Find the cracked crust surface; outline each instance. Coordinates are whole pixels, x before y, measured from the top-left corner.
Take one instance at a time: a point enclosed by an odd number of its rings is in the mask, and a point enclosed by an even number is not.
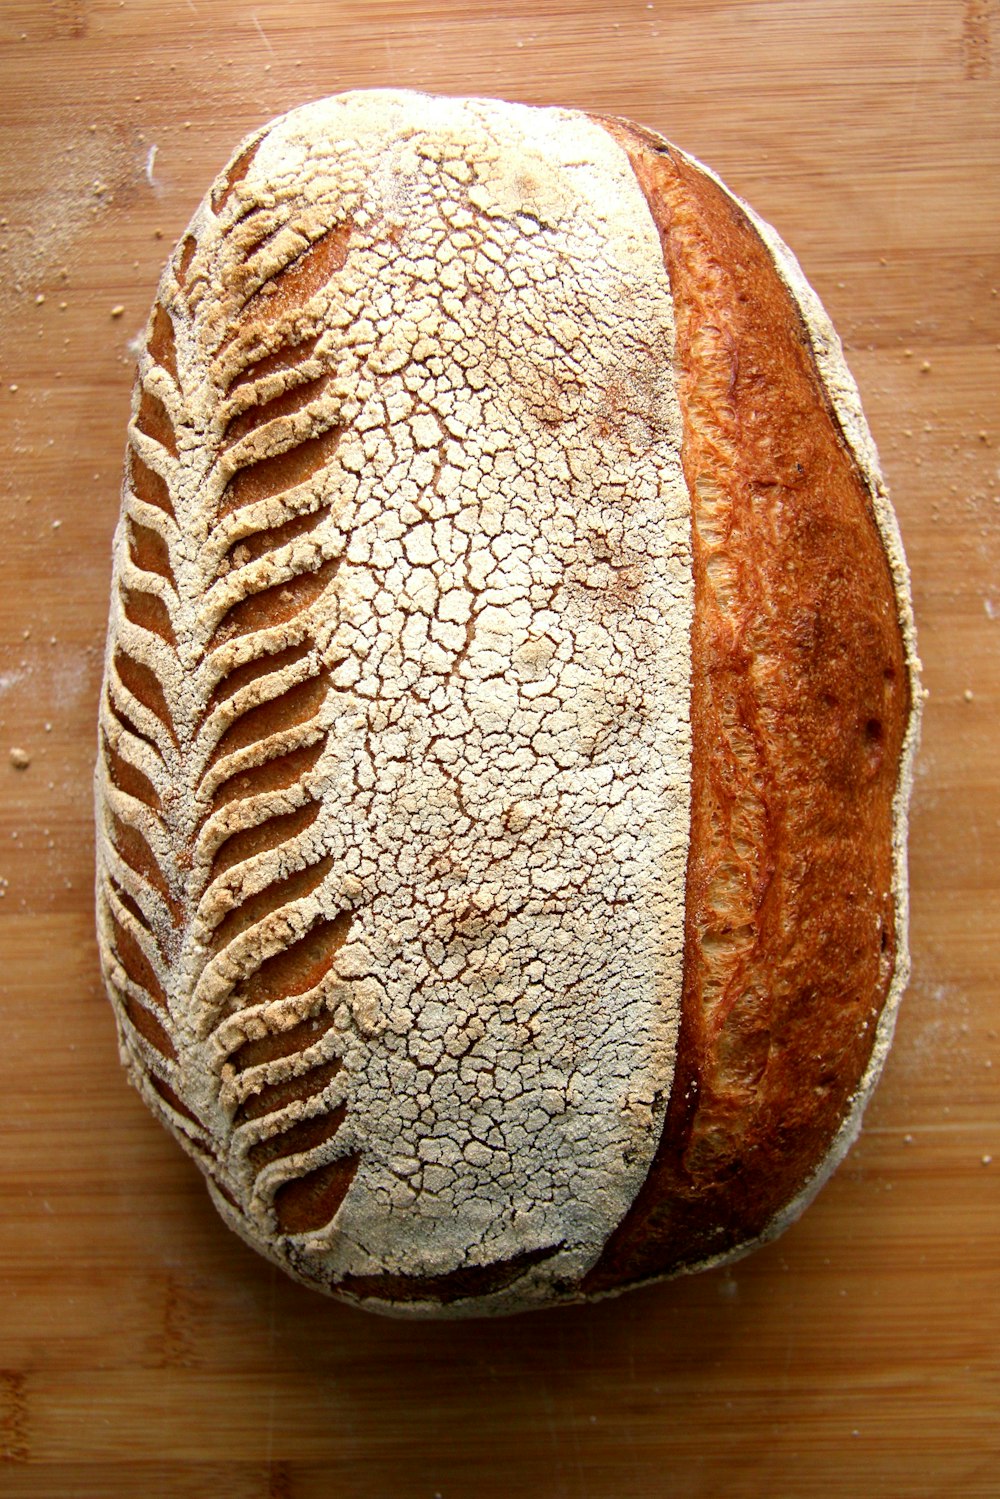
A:
[[[501,1312],[613,1287],[710,1257],[765,1231],[841,1139],[854,1099],[874,1078],[871,1040],[905,973],[904,789],[898,771],[914,666],[902,556],[833,333],[790,282],[787,252],[679,153],[668,173],[661,142],[569,111],[385,92],[342,96],[292,112],[247,142],[211,190],[164,274],[138,370],[116,562],[98,765],[99,939],[126,1065],[147,1101],[200,1163],[221,1213],[248,1241],[308,1283],[384,1309]],[[797,861],[809,911],[828,905],[842,865],[868,844],[863,898],[843,928],[858,950],[850,1004],[824,980],[803,1007],[802,971],[839,962],[792,900],[766,902],[765,866]],[[822,467],[826,509],[785,525],[747,510],[746,466],[770,462],[777,491],[803,494],[792,449]],[[809,882],[811,830],[826,816],[841,862],[819,894]],[[841,575],[863,623],[839,615],[823,636],[818,598]],[[727,361],[769,360],[770,403],[746,396]],[[861,683],[819,727],[805,699],[845,685],[861,648]],[[775,1115],[822,1084],[824,1103],[796,1133]],[[726,1193],[748,1147],[767,1192]],[[747,934],[766,924],[804,927],[779,955]],[[771,312],[741,332],[735,305],[758,294]],[[793,834],[774,837],[774,807],[802,803]],[[816,742],[799,757],[787,753],[789,722]],[[787,582],[789,555],[805,548],[807,583]],[[799,387],[781,361],[794,322]],[[721,532],[755,558],[735,567]],[[735,294],[726,258],[749,268]],[[886,706],[887,661],[900,689]]]
[[[206,1143],[209,1169],[245,1231],[319,1284],[396,1298],[404,1285],[446,1297],[449,1277],[500,1294],[507,1264],[531,1261],[538,1284],[579,1279],[635,1196],[651,1160],[671,1081],[679,1007],[688,808],[690,576],[688,501],[680,463],[669,288],[656,233],[626,159],[600,127],[580,117],[480,103],[410,102],[390,95],[354,97],[297,111],[248,146],[210,196],[165,279],[138,387],[104,719],[109,752],[146,780],[160,806],[106,776],[102,895],[110,980],[122,996],[128,1057]],[[141,492],[147,470],[165,485],[171,514]]]

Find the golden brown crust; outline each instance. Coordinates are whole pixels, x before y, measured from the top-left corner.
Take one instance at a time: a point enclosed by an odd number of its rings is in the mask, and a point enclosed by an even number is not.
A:
[[[803,1187],[828,1152],[864,1074],[897,960],[893,883],[893,805],[899,762],[911,706],[905,652],[892,579],[868,491],[833,412],[796,305],[760,236],[735,202],[691,162],[622,124],[608,124],[629,154],[660,233],[675,302],[678,370],[684,420],[683,464],[692,499],[696,608],[692,639],[692,817],[685,943],[685,984],[677,1070],[660,1148],[640,1195],[583,1285],[594,1292],[692,1265],[755,1238]]]

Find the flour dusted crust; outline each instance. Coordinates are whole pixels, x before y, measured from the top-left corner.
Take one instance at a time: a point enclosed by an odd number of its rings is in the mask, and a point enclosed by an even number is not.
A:
[[[607,1290],[724,1255],[767,1233],[842,1147],[877,1070],[905,973],[905,814],[915,663],[901,551],[856,396],[831,331],[774,231],[742,221],[758,250],[773,323],[746,328],[743,347],[792,344],[776,382],[794,395],[852,536],[843,570],[851,589],[874,589],[860,675],[900,689],[877,709],[841,701],[831,731],[861,734],[859,826],[850,811],[855,788],[815,804],[832,822],[826,859],[875,846],[869,881],[842,927],[842,949],[866,923],[853,993],[839,1005],[768,993],[764,974],[802,968],[769,937],[766,860],[791,868],[789,911],[808,885],[807,834],[771,828],[786,787],[763,766],[795,755],[773,723],[756,772],[722,706],[720,683],[754,676],[704,639],[756,627],[753,581],[735,582],[704,501],[705,452],[733,451],[726,528],[738,528],[746,454],[775,450],[771,426],[740,448],[709,389],[718,372],[691,309],[736,326],[738,298],[699,250],[723,190],[679,153],[627,126],[565,111],[379,91],[342,96],[292,112],[247,142],[210,192],[164,274],[138,370],[115,566],[98,770],[98,912],[102,960],[129,1075],[203,1168],[219,1210],[249,1242],[307,1283],[382,1310],[504,1312]],[[827,1103],[804,1119],[800,1143],[765,1141],[774,1108],[817,1086],[789,1029],[826,1055]],[[778,1151],[778,1189],[739,1200],[725,1184],[736,1165],[759,1174]],[[754,1023],[721,1023],[753,949]],[[831,684],[786,654],[776,671],[825,693]],[[833,521],[815,573],[840,565]],[[791,603],[809,613],[808,579]]]

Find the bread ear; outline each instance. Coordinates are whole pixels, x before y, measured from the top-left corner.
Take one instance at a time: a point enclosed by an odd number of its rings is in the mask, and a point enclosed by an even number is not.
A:
[[[916,692],[907,597],[899,592],[898,539],[885,517],[870,438],[865,445],[866,472],[845,431],[826,372],[816,363],[814,338],[831,341],[820,308],[798,301],[775,245],[717,180],[683,153],[623,122],[607,122],[632,163],[660,235],[677,317],[676,369],[684,426],[682,459],[691,497],[695,608],[692,636],[692,808],[687,890],[684,998],[675,1085],[655,1162],[638,1199],[584,1283],[592,1292],[714,1260],[769,1235],[794,1200],[801,1204],[843,1151],[843,1126],[876,1078],[906,974],[905,877],[899,822],[907,798]]]

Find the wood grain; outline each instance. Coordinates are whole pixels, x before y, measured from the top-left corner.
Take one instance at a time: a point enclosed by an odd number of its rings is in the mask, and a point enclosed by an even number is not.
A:
[[[162,0],[7,0],[0,11],[0,434],[0,935],[3,1042],[0,1106],[0,1493],[15,1495],[215,1495],[219,1499],[547,1496],[994,1496],[1000,1455],[997,1278],[1000,1219],[1000,899],[996,737],[1000,663],[1000,255],[1000,7],[992,0],[620,0],[536,0],[530,5],[391,0]],[[389,84],[568,104],[645,121],[710,163],[788,238],[842,333],[884,461],[911,563],[928,700],[911,839],[913,978],[895,1046],[859,1145],[802,1221],[777,1244],[731,1268],[598,1305],[481,1326],[396,1325],[328,1303],[285,1281],[222,1228],[193,1169],[125,1085],[97,972],[92,913],[91,776],[110,562],[133,354],[164,256],[240,135],[286,107],[345,88]]]

